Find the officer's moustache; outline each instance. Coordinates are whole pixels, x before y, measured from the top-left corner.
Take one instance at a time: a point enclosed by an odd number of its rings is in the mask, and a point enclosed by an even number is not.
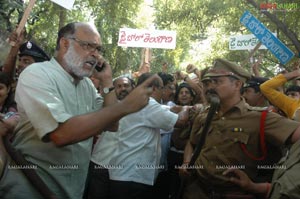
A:
[[[212,105],[219,105],[220,104],[220,100],[218,95],[215,93],[209,93],[207,97],[208,102]]]

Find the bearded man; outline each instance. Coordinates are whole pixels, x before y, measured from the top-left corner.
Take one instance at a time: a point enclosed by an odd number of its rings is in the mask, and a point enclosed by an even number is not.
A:
[[[77,22],[66,25],[59,31],[55,56],[50,61],[32,64],[24,70],[20,76],[16,92],[16,100],[21,118],[14,135],[12,142],[13,147],[21,152],[29,165],[16,165],[14,157],[8,161],[0,182],[0,198],[32,198],[37,199],[50,197],[41,194],[24,175],[20,168],[31,167],[38,175],[56,197],[63,199],[82,199],[90,158],[92,143],[92,137],[105,129],[110,129],[117,130],[117,122],[121,117],[138,110],[147,105],[152,89],[148,87],[156,77],[151,78],[133,91],[123,100],[117,103],[115,92],[111,92],[113,88],[111,67],[104,60],[99,52],[102,46],[100,35],[94,26],[86,23]],[[89,77],[92,73],[100,80],[103,96],[98,94]]]

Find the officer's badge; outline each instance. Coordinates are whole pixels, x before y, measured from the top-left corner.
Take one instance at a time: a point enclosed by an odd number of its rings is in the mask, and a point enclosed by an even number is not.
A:
[[[234,132],[243,132],[243,129],[241,128],[235,127],[234,129],[233,127],[231,131]]]
[[[32,43],[28,41],[26,45],[27,48],[30,49],[32,48]]]

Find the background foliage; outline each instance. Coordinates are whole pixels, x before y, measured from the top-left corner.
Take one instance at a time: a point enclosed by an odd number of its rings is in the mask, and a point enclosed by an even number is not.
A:
[[[273,32],[277,32],[279,38],[296,53],[296,50],[287,37],[264,15],[244,0],[203,0],[199,1],[191,0],[153,0],[153,7],[154,11],[152,19],[150,10],[145,5],[144,0],[76,0],[73,11],[66,10],[48,0],[37,0],[36,4],[32,12],[26,28],[27,34],[27,39],[36,41],[49,54],[53,54],[55,48],[56,36],[58,29],[65,24],[72,21],[93,21],[101,34],[105,50],[105,56],[109,61],[116,75],[133,71],[137,71],[141,63],[141,48],[123,48],[117,46],[118,32],[121,27],[138,28],[149,28],[149,21],[153,22],[156,29],[169,30],[177,30],[177,42],[175,50],[152,49],[151,71],[156,72],[161,71],[161,67],[164,62],[168,63],[170,73],[189,63],[193,63],[202,68],[211,65],[214,58],[219,57],[223,57],[240,63],[247,59],[249,51],[228,51],[228,38],[230,35],[245,34],[249,34],[248,30],[240,24],[239,19],[245,10],[248,10],[261,21]],[[0,30],[10,32],[13,30],[20,19],[26,6],[22,0],[0,0]],[[297,3],[299,8],[285,11],[272,11],[280,20],[287,24],[288,27],[297,34],[298,38],[300,33],[300,0],[272,0],[272,3]],[[292,64],[296,59],[292,60],[287,66],[281,66],[275,57],[268,50],[259,50],[254,57],[255,60],[260,55],[264,55],[263,63],[261,68],[263,73],[268,76],[272,76],[279,71],[283,69],[292,70]],[[267,2],[262,0],[255,0],[258,4]],[[245,67],[249,69],[251,65],[248,63]]]

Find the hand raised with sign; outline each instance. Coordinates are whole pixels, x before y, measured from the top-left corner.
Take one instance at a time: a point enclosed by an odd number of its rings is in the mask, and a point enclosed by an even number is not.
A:
[[[262,63],[263,55],[260,55],[257,61],[251,66],[252,68],[252,70],[254,74],[254,76],[259,77],[261,76],[259,71],[261,63]]]

